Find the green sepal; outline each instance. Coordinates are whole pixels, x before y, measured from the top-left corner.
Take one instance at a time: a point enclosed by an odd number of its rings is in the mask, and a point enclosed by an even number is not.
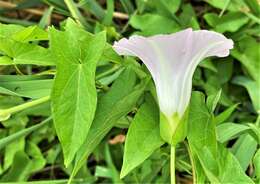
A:
[[[187,124],[188,120],[189,108],[187,108],[183,116],[181,118],[176,112],[172,117],[168,117],[166,116],[161,112],[160,113],[160,134],[163,140],[165,141],[171,145],[175,146],[175,145],[184,140],[187,135]]]

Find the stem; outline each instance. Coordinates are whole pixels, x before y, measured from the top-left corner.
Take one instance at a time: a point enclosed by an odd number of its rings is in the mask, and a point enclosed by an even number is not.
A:
[[[6,109],[0,110],[0,119],[3,121],[9,119],[10,115],[12,114],[23,110],[37,105],[48,101],[50,98],[50,96],[45,96],[47,97],[43,97],[33,101],[27,102],[23,104],[13,107]]]
[[[176,183],[175,174],[175,148],[172,144],[171,146],[171,150],[170,159],[170,168],[171,180],[171,184],[175,184]]]
[[[85,26],[88,29],[90,29],[91,26],[88,24],[78,9],[77,6],[73,0],[64,0],[64,1],[68,8],[73,18],[75,18],[76,22],[77,22],[81,25]]]
[[[191,150],[189,145],[188,142],[185,141],[184,143],[188,151],[188,153],[190,160],[192,168],[192,173],[193,183],[197,183],[196,178],[197,178],[196,175],[196,171],[195,167],[194,158],[193,158]]]

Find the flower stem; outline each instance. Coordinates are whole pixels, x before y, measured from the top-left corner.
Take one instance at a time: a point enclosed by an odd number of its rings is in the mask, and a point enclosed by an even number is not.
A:
[[[175,184],[176,183],[175,174],[175,146],[171,145],[171,149],[170,160],[170,170],[171,180],[171,184]]]
[[[43,97],[29,102],[23,103],[25,104],[17,105],[17,106],[6,109],[0,110],[0,120],[3,121],[7,120],[12,115],[10,114],[16,113],[23,110],[37,105],[48,101],[50,98],[50,96],[45,96],[47,97]]]

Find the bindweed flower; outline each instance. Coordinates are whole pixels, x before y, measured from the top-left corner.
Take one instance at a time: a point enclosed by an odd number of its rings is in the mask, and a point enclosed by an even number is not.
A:
[[[211,31],[204,30],[194,31],[190,28],[170,35],[157,35],[149,37],[137,36],[132,36],[128,39],[124,38],[114,43],[113,49],[120,55],[127,55],[139,57],[147,67],[151,74],[155,84],[156,88],[159,105],[161,113],[160,128],[162,138],[169,143],[172,144],[185,135],[179,135],[181,134],[185,134],[185,126],[183,122],[186,116],[191,95],[192,85],[192,77],[195,70],[200,61],[207,57],[212,56],[225,57],[229,55],[229,50],[233,48],[233,41],[218,33]]]

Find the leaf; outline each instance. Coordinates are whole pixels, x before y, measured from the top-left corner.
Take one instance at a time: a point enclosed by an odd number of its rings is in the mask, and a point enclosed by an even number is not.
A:
[[[163,15],[164,16],[169,16],[167,17],[172,18],[174,14],[175,13],[176,13],[179,8],[181,4],[181,0],[157,0],[152,2],[156,8],[159,14]]]
[[[102,54],[106,43],[106,36],[104,32],[102,32],[93,37],[88,37],[88,32],[85,38],[83,34],[80,38],[70,28],[63,32],[58,31],[53,28],[50,31],[50,36],[51,48],[53,55],[57,60],[57,71],[52,91],[52,103],[54,122],[55,128],[63,149],[64,162],[67,167],[73,159],[76,153],[86,138],[94,117],[96,108],[97,96],[95,85],[95,77],[96,65]]]
[[[17,41],[24,42],[35,41],[44,40],[48,40],[48,33],[42,29],[37,26],[29,26],[18,32],[16,32],[13,36],[12,34],[12,39],[16,40]]]
[[[47,119],[38,124],[34,125],[30,127],[19,131],[15,133],[4,138],[0,139],[0,150],[2,149],[9,144],[14,141],[17,140],[17,139],[27,135],[34,131],[35,131],[39,129],[48,123],[51,119],[52,118],[47,118]]]
[[[18,32],[23,30],[24,28],[24,27],[20,25],[10,24],[4,24],[0,23],[0,38],[3,37],[9,37],[14,34]]]
[[[259,181],[260,179],[260,150],[259,148],[255,154],[253,161],[255,170],[256,177]]]
[[[98,100],[97,110],[94,121],[91,128],[89,133],[84,143],[81,147],[77,154],[73,172],[71,175],[71,179],[73,178],[80,168],[84,163],[85,159],[90,155],[96,147],[117,122],[121,118],[131,111],[134,106],[139,98],[143,93],[149,80],[147,78],[139,84],[140,85],[135,86],[136,82],[136,76],[134,72],[130,69],[126,69],[113,84],[111,90],[103,96]]]
[[[44,65],[55,65],[55,61],[53,59],[49,50],[40,46],[29,43],[24,43],[20,42],[7,38],[1,38],[0,36],[0,51],[4,53],[5,57],[9,59],[9,63],[5,61],[6,62],[1,61],[0,65],[4,65],[17,64],[25,64]],[[12,62],[10,62],[10,61],[14,61]]]
[[[159,115],[157,106],[153,99],[149,98],[140,108],[135,116],[134,120],[132,121],[127,134],[124,151],[124,156],[123,165],[121,171],[120,178],[122,178],[128,174],[132,170],[140,164],[146,159],[157,149],[164,143],[160,137],[159,122]]]
[[[2,181],[25,181],[28,179],[30,172],[30,167],[33,163],[32,164],[32,160],[30,160],[28,156],[25,152],[21,151],[20,151],[15,154],[15,155],[13,164],[10,170],[5,174],[1,180]]]
[[[238,12],[230,12],[220,17],[214,13],[208,13],[203,16],[207,23],[214,28],[214,30],[221,33],[228,32],[235,32],[249,21],[249,18],[242,13]]]
[[[215,115],[214,122],[215,124],[219,124],[225,122],[223,121],[227,120],[237,107],[238,105],[239,104],[235,104],[231,106],[227,109],[216,116]]]
[[[16,152],[21,151],[23,151],[25,146],[25,137],[23,136],[19,138],[17,138],[13,141],[9,143],[5,146],[5,150],[4,163],[3,169],[6,170],[13,164],[13,160]],[[4,126],[6,126],[7,122],[9,125],[11,124],[9,131],[9,134],[14,134],[19,131],[20,131],[25,128],[26,122],[27,124],[28,118],[25,116],[16,116],[11,119],[5,122]],[[14,121],[19,123],[16,124],[12,124]]]
[[[212,113],[213,113],[219,101],[221,96],[222,90],[220,90],[215,94],[213,94],[208,97],[206,102],[207,106],[207,107],[211,112]]]
[[[245,174],[240,165],[237,159],[222,145],[217,143],[216,139],[215,130],[215,126],[204,101],[204,94],[197,92],[193,92],[191,100],[190,109],[189,129],[188,138],[191,149],[193,154],[195,154],[198,158],[202,167],[210,182],[215,183],[234,183],[234,184],[242,182],[247,183],[253,183],[253,181]],[[232,172],[232,177],[229,176]]]
[[[247,134],[247,135],[240,136],[239,138],[233,146],[231,151],[235,156],[239,162],[242,169],[245,171],[249,165],[252,159],[257,148],[257,142],[251,135]]]
[[[235,77],[232,81],[234,84],[240,85],[246,88],[249,94],[251,100],[253,104],[255,111],[259,113],[260,111],[260,100],[259,96],[260,86],[260,81],[258,82],[256,82],[246,77],[242,76],[237,76],[239,77]]]
[[[245,133],[246,131],[250,129],[248,126],[242,124],[232,123],[224,123],[222,124],[221,124],[216,127],[217,139],[219,142],[223,143],[230,140],[235,138],[241,134]]]
[[[118,170],[117,169],[114,163],[113,162],[110,151],[109,147],[106,143],[105,148],[105,154],[106,162],[108,166],[108,167],[111,171],[111,176],[113,184],[114,183],[120,184],[124,184],[122,180],[120,179]]]
[[[242,64],[246,69],[248,73],[254,80],[259,82],[260,84],[259,72],[260,74],[260,64],[259,60],[260,56],[259,48],[259,44],[254,38],[247,36],[246,36],[237,43],[235,48],[231,51],[231,55],[235,58],[240,62],[242,63]]]
[[[217,144],[216,140],[215,129],[214,130],[215,125],[212,121],[213,117],[212,116],[209,112],[205,103],[205,98],[203,94],[199,92],[193,92],[190,104],[189,122],[188,137],[189,141],[192,145],[198,149],[206,146],[210,147],[208,149],[214,154],[216,154],[217,150]]]
[[[133,15],[130,20],[130,25],[136,29],[137,29],[141,30],[141,34],[147,36],[153,35],[156,34],[164,34],[178,32],[176,31],[180,30],[180,26],[173,20],[166,17],[161,16],[156,14],[150,14],[146,13],[148,14],[138,15]]]
[[[218,0],[204,0],[211,5],[216,8],[223,9],[227,6],[227,10],[234,11],[239,11],[243,9],[245,9],[248,7],[245,4],[243,0],[220,0],[222,1]],[[228,4],[228,5],[225,4],[229,3]]]
[[[19,96],[23,97],[32,98],[34,99],[39,98],[50,95],[51,89],[53,83],[53,79],[46,79],[43,77],[33,75],[28,77],[28,76],[7,75],[0,75],[0,94],[6,94],[15,96]]]

